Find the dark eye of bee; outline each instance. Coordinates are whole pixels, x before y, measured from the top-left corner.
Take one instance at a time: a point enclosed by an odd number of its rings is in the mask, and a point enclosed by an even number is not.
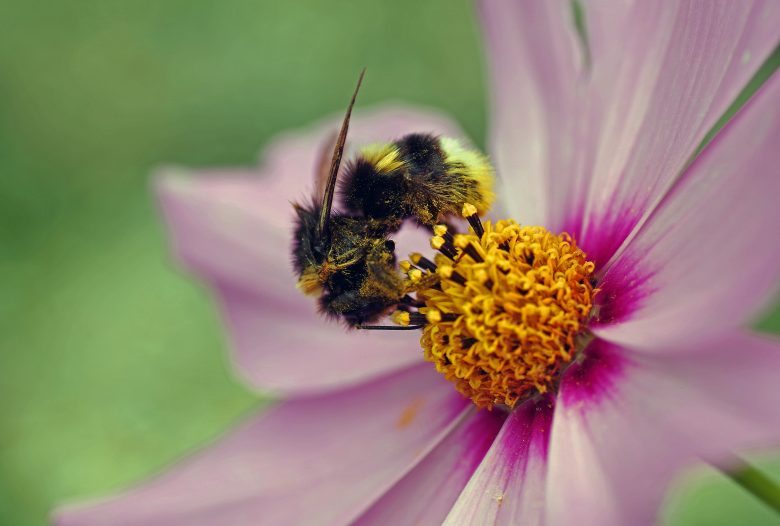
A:
[[[323,240],[318,240],[319,242],[314,243],[312,247],[312,253],[317,264],[323,263],[326,258],[328,246],[321,241]]]

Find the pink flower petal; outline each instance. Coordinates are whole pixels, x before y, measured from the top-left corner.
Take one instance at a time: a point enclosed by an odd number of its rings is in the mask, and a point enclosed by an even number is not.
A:
[[[618,350],[596,341],[591,346],[584,362],[570,367],[563,380],[551,432],[547,486],[547,519],[549,524],[598,524],[602,525],[653,524],[668,484],[677,470],[691,460],[689,453],[667,428],[660,426],[646,412],[639,401],[629,397],[628,384],[634,369],[618,354]]]
[[[249,294],[242,290],[217,286],[217,290],[238,373],[252,386],[280,396],[293,396],[310,395],[363,381],[388,371],[398,369],[423,360],[419,344],[419,334],[415,331],[396,331],[388,332],[347,330],[334,322],[324,320],[316,313],[313,299],[304,297],[301,305],[296,309],[287,308],[281,300],[276,306],[268,299]],[[296,290],[290,290],[289,295],[302,295]]]
[[[780,207],[776,204],[780,190],[780,152],[777,147],[780,142],[780,76],[775,75],[721,133],[689,169],[604,276],[600,301],[603,305],[594,331],[602,338],[637,347],[661,349],[676,341],[693,341],[711,334],[713,329],[724,330],[742,325],[771,298],[780,277],[780,249],[775,230],[780,223]]]
[[[491,141],[508,200],[508,210],[524,223],[541,223],[555,231],[569,231],[600,268],[665,194],[703,138],[777,44],[780,33],[780,5],[770,0],[749,2],[636,2],[616,4],[595,1],[584,4],[592,60],[588,67],[577,41],[570,2],[482,2],[481,7],[490,54],[494,93]]]
[[[587,3],[586,8],[593,44],[592,88],[604,100],[604,110],[598,117],[601,129],[583,230],[580,243],[597,263],[605,263],[637,224],[641,223],[675,180],[698,145],[775,47],[780,37],[780,5],[772,0],[697,2],[672,1],[659,3],[635,2],[622,9],[596,1]]]
[[[497,412],[477,411],[472,408],[472,413],[415,468],[353,524],[362,526],[373,525],[414,524],[425,525],[441,524],[491,445],[503,422],[505,416]]]
[[[577,109],[576,87],[582,64],[578,42],[571,18],[571,7],[567,1],[533,2],[499,2],[483,1],[479,4],[488,50],[492,94],[489,142],[503,189],[504,201],[510,215],[526,224],[544,224],[551,213],[548,209],[551,187],[573,199],[577,194],[573,184],[557,185],[563,179],[574,172],[568,167],[578,149],[575,129]],[[547,181],[549,174],[558,174],[554,181]]]
[[[403,367],[420,359],[418,335],[394,333],[356,334],[322,318],[316,311],[315,300],[299,293],[289,260],[293,214],[291,201],[310,199],[315,171],[323,146],[328,144],[341,121],[339,116],[304,131],[284,136],[267,148],[262,167],[258,169],[207,171],[189,174],[180,169],[168,169],[157,179],[157,189],[175,253],[185,266],[209,282],[215,289],[223,306],[240,374],[254,387],[281,395],[304,394],[355,383],[386,371]],[[357,112],[350,128],[349,142],[358,145],[390,140],[413,131],[427,131],[461,137],[456,125],[439,114],[416,108],[389,107],[371,112]]]
[[[775,372],[780,368],[780,341],[734,334],[708,344],[705,349],[687,348],[661,355],[639,353],[597,339],[588,349],[584,362],[570,367],[563,378],[552,426],[547,493],[548,521],[552,524],[653,524],[668,485],[680,469],[699,459],[717,460],[736,451],[775,444],[780,437],[780,414],[777,409],[780,391]]]
[[[242,426],[214,445],[149,483],[122,495],[96,504],[65,508],[56,513],[56,524],[63,526],[168,526],[344,524],[353,520],[427,455],[450,431],[470,408],[442,377],[425,364],[386,377],[366,385],[315,398],[284,402]]]
[[[780,384],[777,380],[777,374],[780,369],[780,340],[777,336],[755,335],[739,332],[730,332],[694,346],[677,346],[662,354],[634,353],[633,359],[641,370],[632,381],[633,387],[638,393],[653,393],[651,397],[645,394],[645,402],[652,411],[697,447],[700,454],[713,458],[726,451],[776,446],[780,437]]]
[[[552,404],[547,398],[536,402],[528,402],[514,411],[506,421],[494,443],[453,507],[444,524],[455,526],[467,524],[492,525],[509,525],[520,524],[532,526],[544,524],[544,510],[546,461],[550,426],[553,410]]]

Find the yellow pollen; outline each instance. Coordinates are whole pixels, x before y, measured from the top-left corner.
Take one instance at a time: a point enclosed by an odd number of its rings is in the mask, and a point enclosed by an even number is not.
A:
[[[455,235],[455,242],[458,252],[455,263],[443,255],[436,255],[438,286],[417,290],[417,298],[426,304],[419,310],[428,319],[421,340],[425,358],[434,363],[439,371],[480,408],[490,408],[499,403],[513,408],[518,401],[554,388],[562,370],[575,356],[578,335],[582,332],[592,307],[593,287],[589,278],[595,268],[567,233],[556,235],[541,227],[521,226],[510,220],[501,220],[494,225],[484,222],[484,232],[480,238],[475,233]]]
[[[467,217],[478,214],[477,213],[477,207],[470,203],[464,203],[462,210],[462,213],[463,217]]]
[[[392,320],[399,325],[404,326],[408,326],[410,323],[410,313],[403,311],[395,311],[391,316]]]
[[[421,270],[415,268],[408,271],[408,276],[411,282],[415,283],[421,280],[423,275]]]
[[[472,241],[469,235],[459,234],[455,236],[454,241],[455,246],[464,250]]]
[[[434,309],[430,309],[426,314],[426,318],[429,324],[430,323],[439,323],[441,320],[441,315],[440,311]]]
[[[445,241],[443,237],[439,236],[435,236],[431,238],[431,247],[437,250],[441,248],[445,243]]]

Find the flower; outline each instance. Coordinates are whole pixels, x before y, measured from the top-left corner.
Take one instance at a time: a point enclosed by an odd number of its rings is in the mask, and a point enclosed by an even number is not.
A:
[[[313,302],[297,293],[287,258],[293,198],[305,197],[319,148],[336,121],[281,138],[267,148],[262,168],[186,175],[168,173],[158,180],[158,189],[176,253],[185,265],[213,285],[229,327],[238,370],[251,385],[285,399],[201,453],[144,486],[99,504],[62,509],[56,519],[61,525],[122,524],[650,524],[669,481],[679,469],[698,458],[719,459],[733,450],[776,444],[780,437],[779,396],[780,341],[743,329],[772,294],[780,276],[779,206],[780,75],[774,75],[694,160],[696,148],[779,41],[780,10],[772,1],[738,2],[586,3],[587,47],[582,46],[568,2],[482,3],[481,8],[491,63],[493,98],[490,145],[502,182],[503,214],[571,237],[594,265],[596,314],[588,320],[589,342],[546,393],[520,401],[512,412],[478,410],[425,361],[414,334],[346,332],[316,316]],[[417,130],[459,135],[445,118],[420,110],[385,109],[355,118],[349,139],[362,145]]]

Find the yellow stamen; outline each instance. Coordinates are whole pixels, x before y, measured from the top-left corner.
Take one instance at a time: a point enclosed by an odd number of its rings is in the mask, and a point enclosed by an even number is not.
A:
[[[455,236],[455,245],[463,250],[454,263],[441,254],[436,257],[439,286],[417,291],[417,298],[425,303],[424,312],[428,322],[423,331],[421,342],[426,359],[434,363],[439,371],[479,407],[490,408],[497,403],[512,407],[520,400],[553,389],[561,371],[575,357],[576,341],[591,310],[594,290],[589,278],[595,268],[567,233],[555,235],[541,227],[525,227],[507,219],[492,225],[485,221],[483,235],[463,234]],[[435,236],[432,244],[435,249],[441,236]]]
[[[426,318],[429,323],[437,323],[441,321],[441,315],[440,311],[434,309],[430,309],[426,314]]]
[[[408,276],[411,282],[414,283],[418,282],[422,278],[422,274],[423,275],[421,270],[416,268],[412,268],[408,273]]]
[[[456,247],[463,249],[467,247],[472,241],[469,235],[458,234],[454,238],[454,243]]]
[[[431,247],[437,250],[438,250],[446,243],[443,237],[439,236],[435,236],[431,238]]]
[[[477,214],[477,209],[473,204],[469,203],[464,203],[462,210],[462,216],[465,217],[469,217]]]
[[[452,275],[454,271],[453,267],[445,264],[441,264],[438,268],[437,273],[441,278],[447,279],[451,278]]]
[[[445,225],[440,224],[434,226],[433,231],[435,236],[439,236],[439,237],[443,236],[447,233],[448,229],[449,228]]]
[[[391,316],[392,320],[399,325],[404,326],[408,326],[410,323],[410,313],[403,311],[395,311]]]

